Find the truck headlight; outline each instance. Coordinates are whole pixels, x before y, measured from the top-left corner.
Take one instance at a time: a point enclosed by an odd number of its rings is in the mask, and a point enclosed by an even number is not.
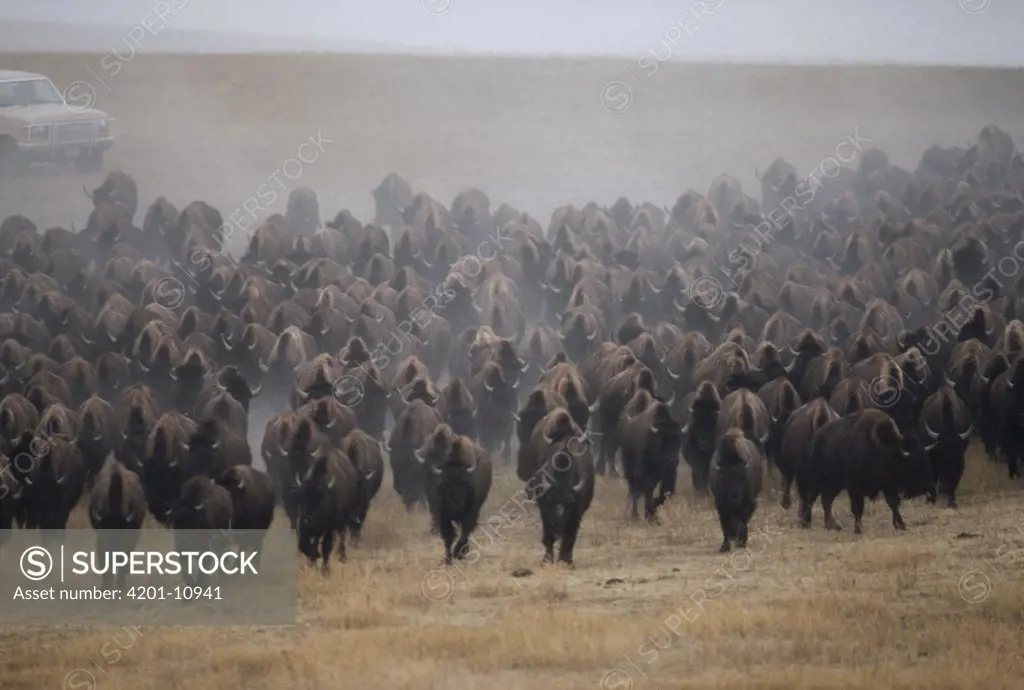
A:
[[[25,127],[27,141],[31,143],[45,143],[49,141],[51,132],[51,127],[48,125],[31,125]]]
[[[110,120],[102,120],[98,122],[98,136],[102,138],[110,137]]]

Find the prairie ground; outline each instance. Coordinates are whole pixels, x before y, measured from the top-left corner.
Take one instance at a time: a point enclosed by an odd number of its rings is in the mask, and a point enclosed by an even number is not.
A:
[[[478,532],[476,562],[441,571],[441,539],[429,536],[425,513],[405,514],[387,479],[368,517],[363,543],[329,577],[301,568],[298,622],[284,628],[41,628],[0,630],[0,689],[9,690],[121,688],[164,690],[181,688],[268,689],[582,688],[608,690],[676,688],[1019,688],[1024,674],[1024,493],[973,448],[958,511],[911,502],[903,511],[910,530],[895,534],[885,504],[870,506],[863,536],[854,537],[845,498],[837,504],[844,532],[825,532],[818,511],[811,531],[798,528],[794,513],[781,510],[772,481],[761,501],[748,551],[718,555],[720,533],[711,503],[692,494],[686,478],[658,528],[628,523],[622,480],[601,479],[576,550],[577,571],[541,567],[540,527],[535,509],[507,503],[519,486],[512,473],[499,473],[484,514],[516,516],[517,524]],[[102,71],[99,56],[5,56],[3,67],[45,72],[62,88],[79,81],[92,86],[96,106],[117,117],[118,141],[106,164],[135,174],[143,206],[162,193],[179,206],[201,197],[230,215],[310,137],[324,137],[323,151],[289,183],[317,190],[325,217],[347,207],[364,219],[373,212],[368,190],[392,170],[444,201],[470,184],[547,222],[555,205],[612,201],[620,195],[667,204],[690,185],[704,191],[714,176],[728,170],[746,184],[778,154],[809,171],[856,132],[911,169],[931,143],[967,144],[987,122],[997,124],[1024,142],[1024,72],[901,68],[784,68],[666,65],[634,88],[626,111],[609,114],[599,98],[608,81],[624,80],[629,61],[555,61],[319,56],[135,57],[114,77]],[[0,216],[23,212],[41,226],[84,224],[90,205],[80,189],[103,178],[40,167],[21,179],[0,181]],[[284,210],[283,196],[264,213]]]
[[[407,514],[387,482],[370,512],[362,543],[329,576],[300,565],[298,622],[290,627],[126,627],[6,629],[0,632],[0,674],[5,690],[121,688],[164,690],[191,688],[270,689],[578,688],[607,690],[699,688],[907,688],[1018,688],[1024,665],[1024,508],[1020,492],[999,467],[972,453],[958,511],[912,502],[903,509],[909,531],[896,534],[884,503],[869,505],[864,534],[855,538],[845,499],[836,504],[843,532],[826,532],[817,510],[811,530],[798,528],[793,510],[780,509],[774,480],[761,500],[748,550],[719,555],[720,530],[709,500],[695,496],[686,481],[656,528],[628,522],[623,481],[600,479],[596,501],[586,516],[576,554],[577,570],[541,566],[540,526],[535,507],[520,508],[509,500],[519,487],[513,473],[499,473],[468,563],[441,569],[441,541],[428,533],[426,513]],[[85,525],[81,512],[72,521]]]

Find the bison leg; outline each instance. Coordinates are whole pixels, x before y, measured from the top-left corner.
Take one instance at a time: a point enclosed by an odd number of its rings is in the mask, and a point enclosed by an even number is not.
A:
[[[864,512],[865,502],[864,496],[860,494],[850,494],[851,511],[854,517],[855,523],[854,530],[854,534],[862,534],[862,517]]]
[[[826,529],[835,531],[841,530],[841,526],[834,518],[832,509],[833,503],[837,495],[830,492],[829,494],[823,493],[821,497],[822,504],[824,515],[824,522]]]
[[[656,513],[658,505],[654,496],[654,486],[649,486],[644,489],[645,513],[645,519],[648,524],[655,525],[660,524]]]
[[[737,548],[745,549],[747,547],[748,535],[748,525],[746,520],[737,519],[734,532],[736,536],[736,544]]]
[[[333,530],[328,529],[322,536],[320,546],[320,552],[322,559],[322,571],[326,576],[330,571],[330,556],[333,549],[333,544],[334,534]]]
[[[724,509],[719,509],[718,512],[720,523],[723,534],[723,541],[718,552],[724,553],[731,551],[731,540],[733,537],[733,522],[731,517]]]
[[[475,529],[477,525],[477,521],[475,515],[463,521],[461,528],[461,533],[459,539],[454,548],[454,556],[459,559],[463,559],[469,553],[468,540],[470,535]]]
[[[939,491],[947,496],[947,506],[951,508],[958,508],[955,494],[961,480],[964,470],[964,455],[960,452],[954,458],[944,469],[940,476],[938,487]]]
[[[346,530],[347,529],[343,528],[337,531],[338,540],[339,562],[343,563],[347,563],[347,552],[345,540]]]
[[[555,517],[552,513],[552,509],[547,508],[541,510],[542,528],[542,541],[545,551],[545,555],[542,563],[546,564],[554,562],[554,544],[556,540],[554,521]]]
[[[780,504],[782,508],[788,510],[792,504],[791,492],[792,484],[792,478],[784,475],[782,477],[782,494]]]
[[[443,565],[451,565],[453,560],[452,546],[456,537],[454,524],[447,520],[443,520],[437,525],[441,534],[445,549]]]
[[[581,517],[576,509],[566,509],[566,513],[563,517],[564,523],[564,527],[559,550],[559,561],[566,564],[571,569],[575,568],[573,560],[573,551],[581,522]]]
[[[889,494],[885,494],[885,499],[892,512],[894,529],[902,531],[907,529],[899,510],[900,499],[898,494]]]
[[[608,442],[603,440],[601,441],[598,460],[595,470],[598,475],[603,476],[606,474],[606,470],[608,454]]]
[[[1019,460],[1021,453],[1020,449],[1016,446],[1007,448],[1006,455],[1010,479],[1014,479],[1018,476]]]
[[[318,555],[317,549],[318,545],[316,536],[309,533],[308,528],[300,528],[298,536],[298,545],[300,552],[304,554],[309,560],[311,566],[315,566]]]
[[[799,511],[800,525],[804,528],[809,528],[812,523],[812,509],[819,495],[817,489],[813,489],[802,485],[798,481],[798,492],[800,500]]]
[[[630,495],[631,504],[631,508],[630,519],[635,522],[639,520],[638,505],[640,494],[631,490]]]

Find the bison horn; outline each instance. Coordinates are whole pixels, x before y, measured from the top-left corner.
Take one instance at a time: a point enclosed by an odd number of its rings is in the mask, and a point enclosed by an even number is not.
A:
[[[332,490],[335,485],[336,481],[336,477],[334,476],[333,475],[327,484],[326,488],[330,490],[331,488]]]
[[[761,446],[765,446],[767,443],[769,439],[770,434],[768,433],[767,433],[760,437],[758,441]]]
[[[494,391],[494,387],[489,383],[485,381],[484,385],[487,392],[491,393]]]
[[[674,380],[678,380],[680,377],[680,375],[673,372],[671,370],[668,366],[665,366],[665,370],[670,379]]]
[[[518,414],[513,412],[512,415],[513,418],[516,423],[521,423],[521,419],[519,415]]]
[[[80,336],[79,336],[81,341],[86,344],[92,346],[90,345],[94,345],[94,341],[90,339],[86,336],[84,334]]]
[[[294,486],[297,487],[301,486],[302,481],[300,475],[297,471],[294,476]]]
[[[586,339],[588,340],[586,341],[593,341],[597,336],[597,332],[596,330],[592,333],[587,335]]]
[[[124,431],[122,430],[121,434],[123,439],[126,440],[128,439],[128,434]]]
[[[141,361],[137,363],[142,372],[148,374],[150,371]]]
[[[656,287],[652,284],[648,282],[648,288],[651,293],[652,294],[656,296],[660,294],[661,293],[661,289]]]
[[[511,387],[514,389],[518,389],[520,381],[519,377],[517,376],[514,382]]]
[[[93,436],[93,440],[94,442],[98,442],[102,440],[102,434],[97,433]]]
[[[973,426],[969,426],[966,431],[962,432],[959,436],[962,440],[967,440],[968,438],[971,434],[973,430]]]
[[[1014,388],[1014,383],[1011,378],[1007,378],[1006,381],[1007,388],[1012,389]]]
[[[261,372],[266,373],[270,370],[270,369],[269,365],[265,364],[262,359],[261,357],[258,362],[258,365]]]
[[[32,486],[33,484],[32,478],[27,476],[26,478],[25,476],[25,482],[28,486]]]
[[[688,421],[687,424],[682,427],[681,430],[681,434],[687,434],[689,430],[690,423]]]
[[[375,478],[376,474],[376,470],[372,470],[363,476],[364,481],[368,482],[371,481]]]
[[[521,358],[518,358],[518,362],[520,366],[521,372],[526,372],[530,366],[530,362]]]
[[[432,473],[436,475],[440,475],[443,473],[442,470],[438,468],[432,464],[430,464],[429,467]],[[473,470],[467,470],[467,473],[471,472]]]
[[[426,458],[419,449],[414,454],[417,460],[420,464],[426,464]]]
[[[572,491],[577,494],[582,493],[586,483],[586,475],[582,473],[577,483],[572,486]]]
[[[466,469],[466,474],[470,475],[474,473],[477,469],[479,465],[479,459],[475,458],[473,463],[470,467]],[[503,446],[502,450],[504,450],[504,442]]]
[[[378,442],[380,447],[390,454],[391,448],[390,440],[385,441],[380,439]]]
[[[63,475],[55,482],[59,485],[63,485],[66,481],[67,477],[67,475]]]
[[[938,439],[939,433],[932,430],[929,425],[925,421],[924,427],[926,435],[932,440]]]
[[[954,382],[949,378],[948,374],[944,374],[944,381],[945,385],[951,388],[955,388],[956,386],[955,382]]]
[[[653,434],[657,434],[659,430],[658,429],[657,425],[653,425],[649,427],[649,432]]]
[[[171,379],[172,381],[176,382],[178,381],[178,377],[175,372],[173,368],[172,368],[168,370],[168,375]]]
[[[225,335],[222,332],[221,336],[221,340],[222,344],[225,349],[229,350],[233,349],[231,344]]]

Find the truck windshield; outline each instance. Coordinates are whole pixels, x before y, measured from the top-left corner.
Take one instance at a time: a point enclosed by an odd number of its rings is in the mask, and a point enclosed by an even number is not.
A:
[[[56,88],[47,79],[21,80],[0,82],[0,107],[23,106],[42,104],[62,104],[63,100]]]

